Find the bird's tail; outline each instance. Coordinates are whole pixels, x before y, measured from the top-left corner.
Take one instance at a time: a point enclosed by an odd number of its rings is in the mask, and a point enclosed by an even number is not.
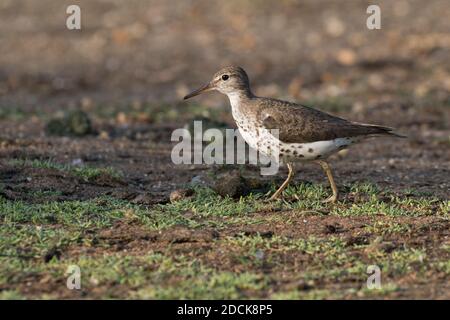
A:
[[[394,132],[395,129],[390,127],[383,126],[370,124],[358,123],[357,124],[366,128],[368,132],[368,135],[373,136],[390,136],[400,138],[407,138],[407,136]]]

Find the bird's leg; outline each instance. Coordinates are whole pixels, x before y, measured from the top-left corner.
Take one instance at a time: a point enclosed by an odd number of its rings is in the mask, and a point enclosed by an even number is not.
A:
[[[294,171],[292,163],[287,163],[288,170],[289,170],[287,178],[274,194],[271,196],[269,200],[274,200],[278,198],[279,196],[288,185],[292,179],[294,175]]]
[[[320,164],[320,165],[327,175],[333,193],[334,194],[322,202],[326,203],[330,202],[334,203],[337,201],[338,197],[338,190],[334,181],[334,180],[331,169],[329,165],[326,161],[320,160],[316,162]]]

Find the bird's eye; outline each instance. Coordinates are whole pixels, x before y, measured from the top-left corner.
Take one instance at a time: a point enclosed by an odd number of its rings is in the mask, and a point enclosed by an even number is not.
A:
[[[229,75],[222,75],[222,80],[226,81],[227,80],[229,79]]]

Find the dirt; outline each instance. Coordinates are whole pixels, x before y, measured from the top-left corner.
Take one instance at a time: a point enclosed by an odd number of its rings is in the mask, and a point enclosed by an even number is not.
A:
[[[47,262],[53,257],[74,259],[78,256],[87,255],[94,259],[110,254],[125,253],[130,256],[137,256],[150,252],[165,252],[170,245],[172,256],[185,255],[203,262],[207,266],[220,270],[231,270],[236,273],[253,271],[260,272],[262,267],[266,273],[278,273],[284,281],[279,282],[271,289],[274,291],[295,288],[306,291],[323,287],[339,290],[359,286],[359,279],[347,278],[338,285],[331,280],[310,283],[300,279],[292,271],[326,257],[326,252],[313,256],[297,250],[289,251],[278,257],[284,267],[280,269],[280,261],[271,261],[262,266],[256,265],[243,269],[233,256],[238,255],[235,247],[221,244],[220,239],[230,237],[234,238],[256,236],[267,238],[282,236],[292,239],[305,239],[312,236],[323,237],[334,235],[345,241],[349,252],[365,261],[369,250],[380,250],[387,253],[400,248],[428,248],[427,254],[430,259],[434,255],[442,256],[446,254],[439,246],[443,238],[448,238],[450,223],[446,221],[435,221],[435,217],[412,218],[408,217],[390,218],[381,216],[363,217],[300,216],[294,213],[287,213],[290,224],[282,222],[255,226],[229,227],[219,232],[213,229],[194,230],[183,227],[170,228],[162,232],[148,231],[135,224],[120,223],[109,229],[101,232],[95,236],[97,242],[95,247],[88,248],[79,246],[66,247],[63,252],[53,248],[45,257]],[[419,268],[395,279],[400,286],[408,288],[407,291],[398,290],[390,295],[389,298],[412,298],[412,292],[415,299],[449,299],[445,273],[430,274],[426,283],[418,283],[415,275]],[[62,288],[62,283],[57,279],[30,276],[30,282],[25,282],[16,289],[31,296],[35,294],[56,294],[61,298],[101,298],[111,293],[107,283],[91,291],[71,292]],[[370,243],[377,235],[363,230],[374,221],[384,223],[393,221],[409,227],[410,231],[404,235],[392,234],[383,236],[382,242],[361,251],[358,246]],[[129,287],[110,284],[114,289],[114,296],[119,297],[126,296]],[[275,214],[271,213],[260,213],[263,217],[269,220]],[[29,284],[38,282],[38,287]]]

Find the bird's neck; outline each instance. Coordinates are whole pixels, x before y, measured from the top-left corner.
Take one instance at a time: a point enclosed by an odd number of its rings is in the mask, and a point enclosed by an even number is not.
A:
[[[244,103],[254,98],[255,97],[252,92],[248,88],[247,90],[243,90],[235,91],[230,93],[226,93],[230,101],[230,103],[233,109],[238,108]]]
[[[252,94],[250,90],[246,91],[237,91],[230,93],[227,94],[228,97],[231,105],[233,118],[238,122],[239,119],[245,118],[245,105],[251,101],[255,96]]]

